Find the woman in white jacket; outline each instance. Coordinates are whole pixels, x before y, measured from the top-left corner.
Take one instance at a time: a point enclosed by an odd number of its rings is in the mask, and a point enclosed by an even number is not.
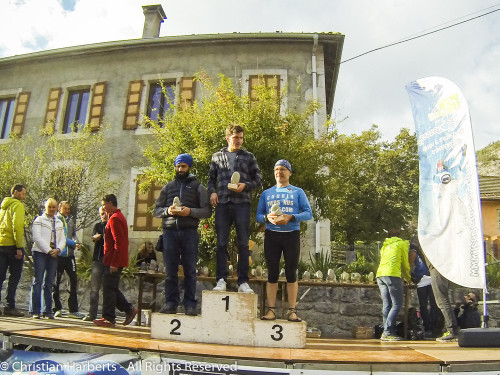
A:
[[[41,314],[41,303],[42,285],[43,291],[45,310],[44,317],[54,319],[52,308],[52,288],[57,266],[57,257],[66,244],[66,238],[62,221],[57,218],[57,201],[50,197],[45,204],[45,212],[40,216],[35,219],[32,230],[34,243],[32,250],[34,265],[34,272],[35,276],[31,292],[33,318],[39,319]]]

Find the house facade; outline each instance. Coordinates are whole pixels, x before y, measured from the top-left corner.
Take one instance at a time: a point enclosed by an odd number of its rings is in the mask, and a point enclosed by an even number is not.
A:
[[[0,59],[0,100],[1,142],[9,142],[9,133],[38,135],[41,129],[49,127],[62,137],[71,137],[74,123],[86,124],[97,132],[104,123],[111,127],[108,138],[112,178],[122,182],[117,195],[120,207],[128,219],[132,248],[147,239],[156,239],[160,222],[147,213],[148,206],[152,205],[159,193],[159,187],[145,194],[138,193],[137,182],[144,161],[137,141],[151,132],[143,126],[142,116],[146,114],[153,118],[170,104],[161,91],[160,80],[167,86],[167,95],[178,93],[182,105],[188,105],[200,97],[198,82],[193,80],[194,75],[202,70],[214,77],[221,73],[232,79],[235,87],[241,87],[242,93],[248,93],[261,79],[265,79],[267,85],[280,90],[289,83],[288,101],[317,99],[322,105],[313,118],[316,133],[332,110],[344,35],[331,33],[272,33],[199,35],[159,37],[159,29],[165,15],[160,5],[143,7],[145,18],[143,37],[139,39],[93,44],[32,53]],[[307,234],[307,246],[314,251],[330,249],[329,223],[315,223],[316,229]],[[294,89],[298,78],[302,82],[299,92]]]
[[[495,258],[500,259],[500,181],[500,177],[496,176],[479,176],[481,203],[481,209],[483,224],[483,234],[485,238],[485,242],[487,251],[495,256]]]

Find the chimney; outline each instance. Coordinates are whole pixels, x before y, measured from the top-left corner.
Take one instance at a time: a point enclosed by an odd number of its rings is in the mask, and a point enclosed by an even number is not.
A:
[[[159,37],[160,29],[161,24],[166,17],[166,16],[162,7],[159,3],[158,5],[152,5],[142,6],[145,17],[144,27],[143,32],[142,38],[155,38]]]

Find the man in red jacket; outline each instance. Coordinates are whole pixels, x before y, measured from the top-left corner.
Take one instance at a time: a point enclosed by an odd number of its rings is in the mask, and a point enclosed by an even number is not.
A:
[[[131,323],[137,313],[138,309],[133,307],[127,300],[119,288],[120,275],[124,267],[128,267],[128,229],[126,220],[121,211],[117,207],[117,197],[113,194],[109,194],[104,197],[102,201],[102,208],[108,214],[109,218],[104,230],[104,255],[103,262],[104,266],[103,283],[103,298],[102,319],[94,319],[94,324],[98,326],[109,327],[114,327],[116,318],[115,311],[116,308],[125,313],[126,317],[122,325],[127,325]]]

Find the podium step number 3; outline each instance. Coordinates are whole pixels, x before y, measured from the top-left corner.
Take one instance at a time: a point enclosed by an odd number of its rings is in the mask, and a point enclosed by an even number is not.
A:
[[[306,343],[306,322],[291,322],[284,320],[264,321],[257,317],[258,296],[253,293],[248,293],[202,291],[202,311],[201,316],[189,316],[182,314],[169,314],[153,313],[151,319],[151,338],[191,342],[211,343],[233,345],[291,348],[304,348]]]

